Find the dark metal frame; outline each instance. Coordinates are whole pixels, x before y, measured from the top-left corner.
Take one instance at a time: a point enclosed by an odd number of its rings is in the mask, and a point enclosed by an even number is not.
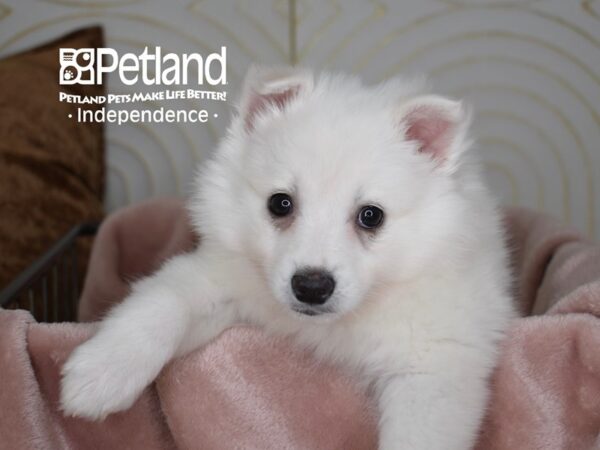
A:
[[[0,293],[0,307],[7,309],[26,309],[40,322],[74,321],[76,317],[79,292],[79,276],[76,241],[78,237],[94,235],[99,227],[99,223],[84,223],[74,227],[67,233],[36,261],[21,273],[4,289]]]

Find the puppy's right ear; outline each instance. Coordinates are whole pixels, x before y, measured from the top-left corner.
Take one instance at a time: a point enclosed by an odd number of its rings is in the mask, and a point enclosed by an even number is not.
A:
[[[251,132],[255,127],[256,121],[261,117],[284,111],[289,104],[301,96],[313,90],[313,75],[311,71],[292,67],[261,67],[253,66],[249,70],[245,78],[239,109],[246,131]]]

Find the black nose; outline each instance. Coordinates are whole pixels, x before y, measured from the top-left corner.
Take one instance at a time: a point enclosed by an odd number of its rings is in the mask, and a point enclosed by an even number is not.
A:
[[[306,269],[296,272],[292,278],[291,283],[294,294],[299,301],[308,304],[324,304],[334,291],[335,287],[335,281],[329,272],[321,269]]]

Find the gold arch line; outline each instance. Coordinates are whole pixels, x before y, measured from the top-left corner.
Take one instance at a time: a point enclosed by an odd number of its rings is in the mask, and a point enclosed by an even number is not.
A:
[[[593,175],[591,171],[592,164],[589,156],[577,131],[570,121],[564,116],[560,110],[541,96],[525,90],[517,86],[497,84],[489,84],[484,83],[480,84],[473,84],[468,86],[455,92],[460,97],[464,97],[464,94],[477,90],[488,91],[508,91],[528,98],[554,114],[563,125],[575,141],[577,149],[582,157],[587,180],[586,186],[588,195],[588,209],[589,213],[588,220],[588,230],[591,234],[595,234],[595,215],[594,194]]]
[[[427,23],[446,16],[451,13],[458,11],[459,9],[455,7],[451,7],[443,10],[428,14],[409,23],[404,26],[391,31],[378,41],[365,52],[363,57],[358,59],[354,66],[355,69],[361,69],[367,66],[375,54],[378,54],[381,50],[397,38]],[[333,59],[337,58],[338,55],[333,55]]]
[[[496,145],[508,148],[519,157],[523,159],[528,167],[530,172],[532,172],[536,181],[536,203],[538,208],[543,209],[545,205],[545,201],[542,176],[532,160],[522,147],[507,139],[495,136],[489,136],[477,139],[478,145],[480,147],[484,147],[488,145]]]
[[[146,0],[115,0],[89,2],[85,1],[85,2],[74,0],[42,0],[43,2],[51,4],[56,4],[65,6],[85,8],[107,8],[123,6],[141,2]]]
[[[598,13],[597,13],[592,5],[593,1],[595,0],[582,0],[581,5],[583,10],[592,17],[596,19],[600,19],[600,17]]]
[[[139,21],[155,25],[162,29],[169,31],[174,31],[181,36],[204,48],[209,47],[201,41],[186,33],[182,33],[165,24],[140,16],[134,16],[130,14],[121,14],[99,13],[79,13],[46,20],[39,22],[32,26],[17,33],[0,45],[0,50],[5,49],[18,40],[23,37],[42,28],[70,20],[74,20],[82,18],[105,17],[112,17],[123,20]],[[120,143],[120,147],[132,150],[135,157],[141,164],[149,179],[150,184],[153,190],[155,190],[154,181],[150,174],[150,170],[147,164],[133,148],[124,144]],[[188,133],[177,124],[184,138],[193,150],[193,155],[196,162],[199,160],[199,156]],[[215,142],[217,133],[216,133],[209,121],[209,132]],[[119,172],[121,178],[125,181],[124,185],[129,186],[128,181],[122,172]],[[131,192],[127,192],[128,197],[131,198]],[[12,11],[7,6],[5,10]],[[235,78],[236,76],[235,71],[232,72]],[[113,170],[119,170],[113,166]],[[0,7],[5,6],[0,4]]]
[[[144,48],[150,44],[148,43],[134,39],[126,38],[112,38],[113,41],[118,42],[124,43],[133,47]],[[212,138],[216,141],[218,134],[214,126],[210,120],[204,125],[207,125]],[[197,100],[191,99],[179,99],[177,100],[187,104],[194,105]],[[153,101],[143,102],[145,103],[150,104],[157,108],[159,103]],[[210,85],[202,89],[210,91],[215,91],[217,90]],[[128,94],[131,93],[123,89],[119,93]],[[193,70],[192,73],[197,74],[197,70]],[[154,74],[153,69],[150,69],[153,76]],[[166,46],[167,51],[171,51]]]
[[[296,22],[298,26],[311,14],[313,10],[312,8],[313,2],[302,0],[287,0],[286,3],[292,1],[296,3],[296,7],[302,4],[305,7],[302,9],[297,9],[296,12],[300,12],[302,14],[296,14]]]
[[[553,155],[556,161],[560,176],[563,196],[562,201],[562,205],[569,222],[571,221],[572,214],[570,202],[570,190],[569,179],[565,164],[558,148],[552,139],[546,133],[542,128],[527,119],[510,112],[490,110],[481,110],[476,114],[482,118],[492,118],[496,117],[500,119],[515,123],[518,125],[525,125],[525,127],[532,130]]]
[[[192,150],[191,154],[195,164],[197,164],[204,158],[208,155],[207,150],[201,149],[192,142],[192,139],[185,128],[178,123],[172,123],[171,125],[175,125],[183,137],[187,144]],[[209,134],[212,141],[211,146],[214,147],[218,141],[217,138],[213,137],[210,132],[211,129],[209,127]],[[151,105],[155,110],[159,105],[153,101],[149,101],[144,103]]]
[[[298,21],[297,10],[297,4],[296,0],[289,0],[288,5],[288,41],[289,61],[291,65],[295,65],[298,63],[297,48]]]
[[[481,3],[479,4],[472,2],[461,0],[435,0],[438,2],[450,6],[464,8],[488,8],[501,7],[516,8],[522,4],[520,3],[531,4],[537,3],[543,0],[515,0],[495,1],[488,3]],[[478,0],[474,0],[475,2]]]
[[[182,180],[178,169],[174,161],[171,153],[167,148],[163,140],[149,127],[143,123],[130,123],[129,125],[142,130],[144,132],[157,144],[161,152],[164,154],[173,174],[175,181],[177,193],[181,192]],[[116,42],[122,42],[132,46],[132,43],[135,45],[146,46],[146,43],[137,41],[132,41],[127,39],[113,38],[112,40]],[[123,93],[127,93],[125,90]]]
[[[213,48],[189,33],[185,33],[175,27],[144,16],[135,15],[127,13],[112,13],[101,11],[95,12],[71,14],[41,21],[17,33],[0,45],[0,51],[5,49],[23,37],[31,33],[49,26],[72,20],[92,18],[113,18],[135,22],[141,22],[178,35],[203,48],[213,51]],[[228,73],[231,73],[234,79],[241,79],[240,75],[235,72],[232,67],[228,65]]]
[[[422,55],[431,50],[450,44],[454,44],[481,39],[485,39],[494,38],[523,41],[538,45],[554,52],[563,57],[578,67],[588,75],[596,84],[600,85],[600,77],[592,70],[572,55],[558,47],[543,40],[530,36],[516,33],[500,31],[476,31],[472,32],[467,32],[444,38],[439,41],[435,41],[428,44],[409,54],[385,72],[385,74],[393,73],[397,73],[401,67],[405,66]],[[359,66],[357,69],[362,70]]]
[[[396,39],[402,35],[422,25],[442,17],[447,17],[451,14],[457,12],[474,9],[472,8],[450,8],[445,10],[436,12],[422,17],[399,29],[393,30],[380,40],[366,52],[364,56],[357,61],[353,68],[359,71],[365,68],[374,56]],[[473,32],[469,32],[458,35],[460,38],[483,37],[497,37],[514,38],[523,40],[534,43],[553,51],[569,60],[587,73],[587,74],[599,84],[599,79],[592,70],[571,55],[560,48],[541,39],[526,35],[510,32],[500,31]],[[587,33],[563,20],[547,14],[542,15],[529,9],[523,10],[539,16],[548,20],[552,20],[561,25],[567,27],[595,45],[599,45],[597,40]],[[418,51],[411,54],[422,54],[422,48]],[[425,48],[432,47],[429,43]]]
[[[588,181],[587,187],[589,195],[588,203],[590,213],[588,226],[591,233],[595,233],[595,225],[593,176],[591,173],[591,162],[582,140],[574,126],[565,117],[560,110],[543,98],[532,93],[513,86],[507,88],[515,92],[520,91],[523,95],[527,96],[554,113],[561,121],[576,141],[578,150],[583,159]],[[514,37],[511,33],[497,32],[484,33],[478,32],[462,34],[452,38],[448,38],[441,43],[435,42],[424,47],[412,53],[396,64],[387,73],[394,69],[397,71],[410,60],[414,59],[425,52],[425,50],[444,45],[450,42],[457,42],[491,36]],[[600,84],[599,78],[593,73],[588,73],[594,80],[598,84]],[[588,67],[579,64],[582,69],[589,72]],[[539,41],[540,45],[545,45],[544,41],[534,40]],[[573,59],[570,55],[566,55],[568,59]],[[494,85],[478,85],[481,87]],[[556,50],[562,51],[563,50],[554,48]]]
[[[288,13],[289,11],[289,1],[287,0],[272,0],[273,11],[284,21],[288,19],[289,17]]]
[[[582,94],[578,91],[566,80],[560,76],[536,64],[518,58],[500,56],[493,56],[469,57],[460,60],[447,63],[431,71],[432,76],[435,77],[449,70],[471,64],[490,61],[505,62],[519,66],[525,66],[542,74],[553,80],[567,91],[571,93],[588,111],[599,129],[600,129],[600,118],[597,112]],[[552,151],[559,164],[559,167],[564,177],[563,186],[568,188],[566,172],[563,160],[558,149],[550,138],[543,136],[546,142],[546,146]],[[525,118],[520,121],[525,123]],[[564,205],[569,205],[566,201]],[[570,206],[568,210],[570,216]]]
[[[528,12],[532,14],[559,24],[566,28],[567,28],[584,38],[593,44],[600,49],[600,41],[596,37],[585,30],[577,26],[563,18],[559,16],[556,16],[546,11],[532,9],[528,6],[518,7],[517,9]]]
[[[184,185],[188,186],[191,180],[183,180],[179,171],[173,161],[171,153],[167,152],[167,156],[170,161],[175,172],[176,180],[176,187],[178,194],[182,195],[185,194]],[[176,125],[187,144],[192,151],[190,153],[195,165],[199,163],[200,159],[199,155],[191,144],[190,138],[187,134],[185,128],[181,127],[178,123],[169,124],[169,126]],[[141,128],[156,139],[160,141],[160,145],[164,147],[164,141],[157,135],[159,134],[146,124],[140,124]]]
[[[504,175],[505,178],[508,179],[511,190],[511,204],[518,204],[520,194],[516,178],[514,176],[507,168],[500,164],[495,162],[487,161],[482,164],[489,169],[494,170]]]
[[[12,14],[12,8],[10,8],[10,7],[0,3],[0,20],[2,20]]]
[[[119,147],[132,155],[138,162],[142,168],[146,175],[149,181],[150,189],[149,194],[153,195],[156,194],[156,188],[153,175],[151,169],[148,164],[146,160],[141,156],[136,148],[130,145],[125,143],[119,139],[114,138],[110,138],[106,140],[111,146],[115,147]]]
[[[133,16],[129,14],[114,14],[99,12],[87,13],[74,14],[46,20],[36,23],[36,24],[21,31],[0,45],[0,50],[4,50],[18,40],[27,35],[40,29],[66,21],[84,18],[107,17],[113,17],[118,19],[127,20],[138,21],[152,25],[155,24],[160,28],[169,31],[173,31],[196,44],[202,48],[209,48],[206,44],[194,37],[185,33],[180,33],[169,26],[141,16]],[[217,139],[217,133],[212,124],[208,121],[208,128],[214,143]],[[184,132],[186,141],[191,142],[191,138]],[[155,102],[148,102],[157,107]],[[235,72],[232,71],[235,78],[236,76]],[[198,160],[196,155],[196,161]],[[125,41],[124,37],[122,40]]]
[[[245,43],[241,40],[219,21],[211,16],[209,16],[203,12],[198,8],[198,1],[194,1],[187,6],[187,8],[191,13],[200,17],[217,28],[233,41],[238,47],[248,54],[248,55],[252,60],[256,60],[257,56],[251,48],[245,45]]]
[[[197,150],[196,146],[192,143],[192,139],[187,133],[184,127],[181,127],[181,124],[177,123],[173,123],[168,125],[174,125],[179,128],[182,134],[192,150],[192,157]],[[208,128],[210,137],[214,144],[219,139],[216,135],[216,131],[210,126]],[[150,100],[143,103],[151,106],[152,108],[157,109],[160,105],[155,101]],[[128,94],[128,92],[123,90],[115,90],[115,92],[123,94]],[[194,160],[198,161],[198,156],[196,155]],[[207,122],[208,125],[211,122]]]
[[[168,124],[171,126],[176,126],[179,132],[183,137],[191,151],[190,153],[194,162],[194,165],[197,166],[202,158],[206,157],[206,152],[201,150],[196,146],[193,143],[191,138],[187,132],[187,130],[178,123]],[[188,186],[191,180],[188,180],[184,183],[178,171],[177,172],[178,181],[177,186],[177,191],[181,194],[185,194],[184,189],[184,184]],[[142,128],[144,132],[146,132],[152,135],[157,135],[147,125],[141,124],[130,124]],[[158,103],[154,101],[143,102],[150,105],[154,108],[158,108]],[[168,159],[172,161],[170,152],[166,152]],[[211,138],[213,141],[212,146],[215,146],[215,139],[212,135]],[[128,93],[124,91],[116,91],[120,93]],[[209,127],[209,135],[211,130]],[[161,139],[161,146],[163,141]],[[174,168],[176,166],[172,163]],[[182,181],[178,182],[180,178]]]
[[[527,96],[551,111],[558,116],[561,121],[574,138],[577,144],[577,148],[583,159],[588,180],[588,189],[589,195],[588,202],[592,215],[588,224],[592,233],[595,231],[595,219],[593,216],[594,206],[593,198],[594,194],[593,181],[590,167],[591,163],[590,158],[586,151],[585,147],[581,138],[576,130],[573,126],[559,110],[544,99],[534,94],[516,87],[508,87],[514,92],[519,90]],[[414,52],[399,63],[392,67],[397,70],[409,60],[416,57],[424,52],[422,48],[419,52]],[[441,44],[435,43],[426,47],[431,47],[445,44],[445,43],[458,40],[456,38],[448,39]],[[464,35],[460,35],[458,41],[465,39]],[[480,33],[476,33],[477,36],[482,37]],[[595,112],[591,114],[595,118]]]
[[[182,187],[183,183],[181,175],[173,159],[173,155],[168,151],[164,142],[157,133],[150,127],[145,123],[140,123],[139,127],[141,130],[149,135],[151,139],[158,143],[159,146],[164,153],[173,174],[175,180],[175,184],[176,192],[180,194],[182,191]]]
[[[552,72],[544,67],[526,60],[509,56],[499,55],[483,55],[475,57],[466,57],[462,59],[444,64],[429,72],[432,77],[436,77],[445,72],[466,65],[472,65],[484,62],[499,62],[512,64],[516,66],[525,66],[544,75],[553,80],[581,102],[588,111],[591,116],[600,130],[600,116],[584,96],[565,79],[559,75]]]
[[[129,181],[126,176],[123,170],[119,167],[110,162],[108,162],[109,171],[111,171],[115,174],[117,178],[121,179],[124,189],[126,205],[131,203],[132,199],[131,187]]]
[[[318,28],[311,36],[307,43],[303,47],[299,49],[298,58],[300,60],[304,60],[306,56],[316,45],[325,31],[334,23],[341,14],[341,8],[339,5],[338,0],[330,0],[329,2],[333,8],[333,12]]]
[[[236,2],[235,5],[240,12],[249,22],[253,24],[254,28],[269,42],[276,51],[284,60],[288,60],[288,53],[284,47],[278,42],[273,37],[262,24],[253,16],[238,2]],[[255,63],[257,61],[257,57],[255,55],[254,59]]]
[[[356,26],[354,27],[352,31],[348,34],[329,52],[329,56],[327,59],[329,65],[346,49],[352,40],[363,31],[367,29],[368,26],[385,16],[387,12],[387,6],[375,0],[373,2],[373,11],[369,16]]]

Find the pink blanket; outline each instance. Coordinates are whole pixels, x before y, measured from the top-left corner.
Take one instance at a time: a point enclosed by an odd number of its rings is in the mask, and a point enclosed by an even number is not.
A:
[[[356,387],[350,376],[313,360],[310,355],[295,349],[289,341],[267,337],[259,330],[241,326],[230,329],[206,347],[170,364],[129,411],[113,415],[98,423],[63,417],[57,406],[60,367],[72,349],[93,332],[95,324],[36,324],[26,311],[0,311],[0,449],[110,448],[295,449],[376,449],[376,416],[365,393]],[[600,449],[600,248],[543,216],[523,210],[508,210],[506,216],[516,280],[515,293],[524,315],[538,314],[516,320],[505,343],[499,367],[492,380],[493,394],[477,449]],[[100,317],[110,305],[121,300],[127,294],[127,281],[152,272],[166,257],[193,247],[195,241],[181,203],[177,200],[155,200],[120,211],[106,220],[97,237],[81,301],[80,318],[87,321]]]

